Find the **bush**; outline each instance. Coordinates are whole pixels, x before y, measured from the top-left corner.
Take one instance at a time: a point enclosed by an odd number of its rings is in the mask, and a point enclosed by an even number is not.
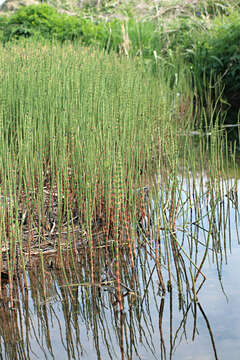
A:
[[[94,22],[88,19],[81,18],[58,13],[56,9],[48,5],[45,4],[41,5],[34,5],[20,8],[14,15],[10,16],[3,26],[3,38],[5,42],[18,39],[22,37],[33,37],[64,41],[67,40],[75,40],[79,39],[83,45],[93,45],[98,46],[102,49],[113,50],[119,52],[124,51],[132,55],[140,54],[146,57],[153,57],[153,46],[159,46],[160,36],[156,42],[156,25],[152,22],[138,22],[131,18],[127,23],[116,19],[107,22],[103,21]]]
[[[81,35],[81,24],[78,18],[73,16],[68,16],[64,14],[59,14],[56,9],[50,6],[44,4],[42,5],[34,5],[26,7],[22,7],[13,15],[8,20],[4,27],[4,41],[8,41],[12,39],[17,39],[20,37],[25,37],[36,36],[51,39],[55,38],[63,41],[66,40],[73,40]]]
[[[5,26],[6,26],[7,18],[6,16],[0,16],[0,41],[4,40],[3,39],[3,33]]]
[[[202,79],[205,77],[210,81],[210,79],[214,79],[218,84],[220,83],[223,90],[223,94],[225,98],[234,108],[238,109],[240,106],[240,14],[238,13],[228,15],[230,16],[218,17],[213,23],[213,25],[207,34],[202,33],[195,47],[195,51],[193,51],[191,60],[193,65],[194,72]]]
[[[3,38],[5,42],[18,39],[22,37],[33,37],[64,41],[67,40],[75,40],[80,39],[84,45],[97,45],[103,48],[107,48],[117,50],[122,42],[121,25],[120,21],[116,20],[107,23],[103,21],[98,23],[96,23],[90,20],[58,13],[55,8],[45,4],[40,5],[33,5],[26,7],[22,7],[4,23],[2,27],[3,31]]]
[[[162,57],[166,57],[169,51],[174,52],[179,45],[183,48],[190,47],[192,40],[189,36],[195,27],[199,27],[200,20],[196,21],[188,18],[177,20],[170,24],[167,30],[162,26],[152,21],[143,21],[139,22],[130,17],[127,23],[118,19],[107,21],[92,21],[88,19],[58,13],[56,9],[46,4],[34,5],[20,8],[16,13],[8,18],[2,26],[3,32],[3,37],[5,42],[15,39],[33,37],[64,41],[67,40],[75,40],[79,39],[84,45],[96,45],[103,49],[126,52],[130,55],[140,55],[145,59],[154,59],[154,52]]]

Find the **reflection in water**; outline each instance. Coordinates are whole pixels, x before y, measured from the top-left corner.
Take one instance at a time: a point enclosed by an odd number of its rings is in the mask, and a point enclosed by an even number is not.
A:
[[[198,301],[198,297],[207,282],[203,285],[205,279],[204,266],[207,258],[216,264],[218,276],[221,282],[222,267],[227,258],[234,226],[236,226],[234,233],[237,238],[238,212],[237,190],[230,184],[221,183],[218,191],[208,190],[208,185],[185,184],[181,181],[181,197],[167,198],[170,193],[166,188],[160,190],[157,186],[144,192],[144,216],[139,221],[139,237],[134,251],[134,267],[132,264],[128,247],[123,245],[119,250],[120,268],[120,289],[123,311],[119,310],[119,295],[116,284],[116,256],[114,243],[109,240],[108,247],[101,245],[101,238],[95,240],[95,250],[92,258],[91,252],[80,248],[77,256],[70,252],[65,255],[64,268],[58,270],[51,256],[44,258],[44,263],[39,260],[26,274],[18,274],[13,284],[14,308],[10,307],[8,283],[2,285],[3,297],[0,308],[0,333],[2,358],[7,359],[136,359],[178,359],[178,349],[180,344],[195,340],[203,330],[207,331],[211,345],[211,359],[218,359],[214,336],[210,322],[207,317],[207,308]]]
[[[182,318],[176,331],[173,330],[173,313],[176,303],[176,295],[171,289],[167,297],[160,297],[155,292],[157,278],[153,276],[151,267],[142,254],[140,267],[148,269],[125,277],[131,287],[131,291],[123,289],[124,311],[118,311],[115,290],[109,285],[101,285],[97,283],[92,287],[89,277],[89,267],[87,258],[83,254],[73,266],[69,266],[64,277],[60,271],[52,271],[48,273],[44,284],[41,272],[37,266],[28,273],[28,287],[24,288],[24,280],[20,276],[16,281],[14,289],[14,309],[9,308],[6,302],[1,304],[0,322],[2,351],[6,359],[32,359],[35,355],[41,358],[59,358],[59,351],[54,347],[60,347],[64,352],[60,358],[78,359],[82,358],[113,359],[128,359],[141,358],[142,348],[153,359],[171,359],[178,342],[183,335],[187,337],[188,317],[197,318],[197,307],[196,303],[179,304]],[[129,266],[126,254],[122,254],[123,267],[127,270]],[[157,332],[157,318],[159,333],[159,345],[151,335]],[[196,320],[192,331],[196,333]],[[165,333],[169,333],[169,337]]]

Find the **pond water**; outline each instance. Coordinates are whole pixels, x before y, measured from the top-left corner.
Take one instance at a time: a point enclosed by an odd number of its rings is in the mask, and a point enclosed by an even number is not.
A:
[[[0,342],[2,359],[122,359],[161,359],[196,360],[225,359],[238,360],[240,355],[240,278],[239,273],[240,251],[238,232],[239,209],[237,200],[240,188],[240,182],[235,183],[229,180],[221,197],[216,196],[214,206],[209,210],[207,195],[204,188],[196,201],[196,193],[200,194],[200,183],[196,189],[195,200],[198,205],[192,213],[194,220],[198,225],[198,234],[192,226],[181,229],[182,219],[188,224],[185,213],[190,211],[183,195],[182,200],[184,213],[178,212],[176,236],[187,254],[191,246],[194,254],[191,258],[200,266],[205,252],[207,240],[209,248],[202,269],[206,279],[197,295],[198,301],[194,303],[189,268],[194,272],[193,263],[185,256],[181,271],[182,287],[182,296],[179,300],[179,288],[174,271],[174,262],[171,257],[170,265],[172,269],[172,286],[163,297],[150,243],[136,246],[136,265],[134,270],[131,269],[128,248],[121,251],[121,273],[123,304],[123,311],[120,313],[113,286],[114,276],[111,270],[114,264],[114,260],[105,248],[98,247],[95,264],[95,282],[92,281],[88,254],[81,250],[76,258],[67,257],[64,271],[54,269],[49,259],[43,273],[39,262],[34,268],[28,270],[26,278],[19,274],[14,283],[14,307],[11,308],[6,298],[1,301],[0,310]],[[166,284],[169,279],[166,262],[163,261],[163,276]],[[199,276],[196,282],[196,291],[201,283],[203,277]],[[202,212],[201,221],[196,222],[197,211]],[[190,237],[198,240],[192,246],[188,241]],[[2,291],[8,293],[8,284],[4,284]],[[211,223],[212,235],[208,239],[208,231]],[[182,192],[186,193],[187,186],[183,185]],[[209,214],[215,215],[210,223]]]

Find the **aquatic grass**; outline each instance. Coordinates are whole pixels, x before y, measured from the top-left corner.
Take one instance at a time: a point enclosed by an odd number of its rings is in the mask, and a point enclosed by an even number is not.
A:
[[[127,247],[133,273],[136,261],[136,246],[143,246],[155,262],[161,290],[165,293],[167,288],[162,271],[167,263],[168,283],[171,287],[176,276],[180,296],[187,277],[187,269],[182,258],[187,257],[196,283],[206,256],[199,260],[194,242],[198,236],[199,228],[194,222],[194,217],[199,217],[198,207],[202,197],[196,191],[195,179],[198,173],[206,172],[209,182],[208,192],[209,212],[200,216],[200,220],[207,217],[210,225],[205,247],[207,255],[211,237],[213,248],[219,242],[217,233],[211,234],[216,225],[215,209],[221,198],[220,178],[223,166],[222,154],[227,145],[217,125],[221,122],[221,114],[216,114],[215,108],[199,109],[200,115],[207,118],[215,116],[216,122],[208,121],[208,136],[200,128],[198,140],[192,134],[195,124],[192,101],[194,97],[191,85],[191,73],[184,66],[181,59],[176,59],[176,66],[167,75],[164,68],[155,75],[140,62],[128,58],[84,48],[71,43],[60,46],[56,44],[28,42],[2,48],[0,59],[0,69],[5,72],[0,89],[1,148],[1,211],[3,216],[1,222],[2,243],[6,250],[6,256],[1,258],[1,271],[8,271],[11,285],[16,271],[33,266],[33,254],[38,252],[41,259],[43,277],[45,272],[42,254],[53,251],[57,254],[54,265],[61,269],[67,283],[67,268],[76,256],[79,246],[89,250],[92,287],[99,280],[96,272],[98,251],[104,246],[106,256],[113,250],[116,260],[105,265],[113,266],[116,279],[116,292],[119,305],[123,310],[122,275],[120,260],[122,248]],[[179,222],[182,217],[182,240],[178,241]],[[141,241],[135,241],[140,231]],[[186,238],[189,247],[184,251]],[[186,234],[189,226],[191,235]]]
[[[9,90],[9,86],[13,86],[12,95],[2,92],[2,96],[9,104],[2,113],[5,122],[2,127],[5,141],[1,146],[7,146],[7,151],[3,155],[3,159],[8,153],[17,154],[16,166],[17,170],[17,190],[22,200],[28,205],[20,204],[24,223],[28,222],[28,250],[33,239],[33,234],[38,227],[38,240],[42,241],[41,233],[45,231],[44,227],[50,227],[50,233],[55,230],[57,218],[59,224],[63,221],[62,216],[66,208],[70,207],[72,213],[79,210],[77,202],[82,210],[81,216],[81,228],[89,228],[89,223],[84,209],[88,207],[92,208],[95,203],[103,209],[99,213],[90,211],[89,215],[97,222],[97,218],[102,211],[109,211],[103,207],[111,209],[111,200],[109,196],[109,187],[112,183],[112,179],[107,176],[113,171],[114,155],[111,148],[115,146],[116,135],[112,120],[107,124],[105,111],[107,107],[107,116],[123,117],[125,96],[124,88],[127,84],[127,78],[122,79],[123,94],[121,99],[121,111],[118,99],[115,106],[110,102],[106,102],[107,96],[111,99],[112,93],[104,83],[106,81],[111,85],[110,75],[98,79],[96,85],[101,88],[99,101],[91,98],[96,90],[93,87],[97,77],[95,72],[90,72],[89,65],[79,74],[82,88],[81,93],[75,83],[75,78],[71,68],[67,70],[71,76],[65,77],[64,72],[58,71],[59,63],[51,73],[50,80],[45,84],[45,63],[49,55],[51,64],[51,49],[42,49],[47,53],[40,67],[36,62],[36,58],[31,65],[32,71],[27,62],[25,70],[17,71],[19,81],[15,86],[15,80],[10,79],[4,90]],[[123,154],[123,161],[130,169],[133,165],[139,167],[139,171],[143,171],[146,159],[143,166],[136,162],[143,160],[136,151],[132,160],[128,158],[131,151],[125,145],[129,139],[128,127],[133,141],[135,126],[129,119],[126,127],[121,127],[121,138],[124,142],[122,149],[127,150],[129,154]],[[68,80],[64,87],[58,81],[58,86],[51,87],[51,76],[57,78],[61,72],[63,76],[62,81]],[[126,178],[128,182],[128,193],[134,185],[129,174]],[[71,97],[63,98],[62,90],[67,91],[73,89],[73,93],[67,94]],[[22,67],[21,59],[16,57],[14,61],[16,67]],[[89,81],[89,77],[93,77],[89,88],[85,89],[85,84]],[[96,201],[95,196],[99,188],[103,190],[103,194],[100,193]],[[140,130],[143,123],[138,123],[139,136],[143,136]],[[89,137],[89,130],[99,136]],[[142,142],[142,153],[148,147]],[[64,193],[67,186],[69,190],[68,197]],[[52,220],[51,207],[53,212],[58,209]],[[75,204],[68,204],[69,197]],[[126,107],[126,116],[132,116],[128,111]],[[69,65],[66,57],[64,67]],[[96,180],[100,175],[104,181]],[[31,264],[31,253],[28,258]],[[90,54],[93,58],[95,62],[95,55]],[[131,91],[129,87],[127,97]],[[61,235],[61,228],[57,230]],[[101,103],[104,97],[103,108]],[[134,99],[131,105],[135,106]],[[138,139],[138,144],[143,140]],[[112,226],[110,221],[107,226]],[[98,221],[106,221],[104,218]],[[20,51],[25,52],[26,48]],[[32,87],[30,92],[30,83]]]

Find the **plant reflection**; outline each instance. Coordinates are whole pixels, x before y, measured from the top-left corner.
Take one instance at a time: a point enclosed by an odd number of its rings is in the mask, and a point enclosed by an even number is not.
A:
[[[86,254],[80,254],[77,260],[65,268],[66,277],[64,277],[61,270],[45,270],[45,281],[42,280],[41,266],[37,265],[28,272],[28,288],[24,286],[23,276],[19,276],[14,283],[14,308],[10,308],[8,301],[2,302],[0,309],[0,323],[1,349],[6,359],[33,359],[35,355],[40,358],[55,358],[56,347],[61,345],[63,358],[74,359],[88,358],[107,359],[128,359],[141,358],[141,350],[143,346],[151,359],[171,359],[179,340],[184,335],[187,339],[188,321],[189,317],[193,318],[194,326],[193,332],[196,333],[197,321],[197,305],[203,311],[200,304],[190,300],[184,303],[171,288],[164,298],[156,293],[155,286],[157,279],[154,275],[156,267],[146,259],[144,254],[138,254],[142,262],[134,272],[129,271],[130,265],[126,254],[123,250],[121,256],[122,272],[122,277],[132,291],[123,290],[124,311],[119,311],[114,288],[110,284],[106,284],[96,281],[92,286],[90,276],[91,269]],[[174,329],[174,314],[176,302],[182,315],[176,331]],[[204,315],[212,341],[214,347],[214,342],[209,323]],[[159,337],[160,341],[156,342],[157,317],[158,319]],[[87,356],[88,350],[93,344],[91,355]],[[96,277],[102,273],[99,264],[99,271]],[[57,343],[55,336],[56,332],[58,334]],[[7,284],[3,290],[7,292]]]
[[[1,352],[4,359],[51,359],[132,359],[143,358],[169,360],[173,358],[180,343],[189,340],[194,341],[199,332],[198,327],[199,317],[205,321],[205,329],[209,332],[214,359],[218,359],[213,332],[205,310],[198,300],[198,295],[203,282],[198,280],[200,273],[204,279],[203,266],[206,258],[210,253],[217,266],[220,279],[223,259],[227,259],[227,247],[231,245],[231,220],[237,225],[238,221],[231,211],[238,211],[237,202],[237,192],[231,189],[227,191],[222,188],[221,193],[202,191],[201,195],[196,192],[190,196],[194,201],[190,209],[185,207],[186,199],[182,198],[181,202],[168,200],[169,207],[165,204],[157,205],[157,195],[153,204],[154,193],[145,196],[145,217],[139,220],[139,236],[134,252],[134,267],[129,254],[129,248],[123,244],[119,247],[121,299],[123,310],[120,310],[115,268],[116,256],[114,242],[99,237],[94,239],[94,252],[79,248],[77,255],[69,250],[64,255],[64,266],[59,269],[55,257],[47,256],[42,259],[37,258],[33,266],[24,273],[19,273],[13,281],[13,308],[9,299],[9,282],[2,283],[2,297],[0,309],[0,324]],[[168,220],[159,229],[159,215]],[[163,194],[169,193],[163,188]],[[166,229],[167,223],[172,225]]]

